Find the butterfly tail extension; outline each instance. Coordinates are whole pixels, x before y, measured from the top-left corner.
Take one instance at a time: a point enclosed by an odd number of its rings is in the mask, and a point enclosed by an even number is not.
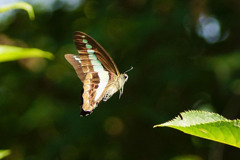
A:
[[[81,108],[80,116],[83,117],[90,115],[92,112],[93,111],[85,111]]]

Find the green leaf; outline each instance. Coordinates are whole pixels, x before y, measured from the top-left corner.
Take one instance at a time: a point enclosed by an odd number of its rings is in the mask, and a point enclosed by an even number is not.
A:
[[[240,120],[229,120],[218,114],[209,112],[201,111],[189,111],[179,114],[181,115],[172,120],[168,122],[162,124],[156,125],[153,127],[169,127],[177,129],[184,132],[185,133],[203,138],[223,143],[234,146],[240,148]]]
[[[41,49],[31,48],[22,48],[13,46],[1,45],[0,46],[0,62],[9,61],[11,61],[26,58],[31,58],[36,57],[52,59],[54,58],[54,55],[52,53],[40,50]]]
[[[11,151],[9,150],[0,150],[0,159],[2,159],[7,156],[10,155]]]
[[[0,9],[0,13],[3,12],[4,12],[14,9],[22,9],[26,11],[27,11],[28,14],[30,19],[33,20],[34,20],[35,16],[34,14],[33,7],[29,4],[25,2],[17,2],[12,4],[1,6]]]

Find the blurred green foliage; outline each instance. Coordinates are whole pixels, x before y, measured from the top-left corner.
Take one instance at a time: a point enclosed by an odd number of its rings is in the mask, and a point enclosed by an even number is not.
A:
[[[16,60],[27,58],[39,57],[43,57],[51,59],[54,57],[50,52],[45,52],[39,49],[31,48],[22,48],[13,46],[5,45],[0,45],[0,62],[2,62]],[[34,20],[34,12],[32,7],[30,4],[23,2],[17,2],[8,5],[0,6],[0,13],[3,12],[9,11],[13,9],[22,9],[27,11],[29,15],[30,19]],[[4,39],[3,42],[4,44]]]
[[[2,159],[10,154],[12,152],[9,150],[0,150],[0,159]]]
[[[35,17],[33,9],[31,5],[25,2],[15,2],[17,3],[13,3],[6,5],[0,6],[0,13],[3,12],[4,12],[14,9],[22,9],[26,11],[27,11],[28,14],[30,19],[33,20]]]
[[[236,148],[192,137],[170,129],[164,128],[152,129],[152,125],[167,121],[180,112],[191,109],[205,109],[216,112],[230,119],[239,118],[240,108],[240,67],[236,58],[239,57],[239,32],[240,24],[238,20],[240,13],[238,0],[226,1],[209,1],[195,0],[187,1],[167,0],[114,0],[108,1],[98,0],[79,1],[78,5],[71,5],[70,1],[58,0],[49,1],[53,3],[43,6],[47,1],[34,1],[28,1],[35,8],[36,19],[30,22],[24,11],[19,10],[0,24],[0,44],[29,48],[36,48],[53,53],[56,57],[54,61],[36,58],[0,63],[0,149],[10,149],[12,154],[4,159],[60,159],[64,160],[87,159],[125,160],[130,159],[166,160],[191,155],[192,159],[235,159],[240,156],[240,152]],[[73,31],[82,31],[87,33],[97,40],[109,53],[115,61],[120,71],[123,72],[133,65],[134,69],[129,73],[129,79],[125,86],[123,95],[120,100],[115,94],[107,103],[102,102],[92,115],[85,118],[79,118],[80,109],[82,84],[71,67],[64,58],[64,54],[77,52],[72,40]]]
[[[27,58],[39,57],[44,58],[44,57],[49,59],[53,59],[54,56],[49,52],[47,52],[34,48],[23,48],[11,46],[5,45],[0,45],[0,62],[2,62],[16,60]]]

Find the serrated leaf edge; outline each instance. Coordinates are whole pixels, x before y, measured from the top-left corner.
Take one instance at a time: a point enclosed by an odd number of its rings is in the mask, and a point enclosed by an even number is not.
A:
[[[234,120],[230,120],[224,117],[223,116],[216,113],[207,111],[195,110],[186,110],[188,111],[180,112],[178,116],[177,116],[171,120],[161,124],[155,125],[154,124],[153,128],[159,127],[170,126],[176,126],[174,125],[168,125],[168,124],[173,122],[179,119],[179,118],[182,119],[182,114],[195,113],[204,113],[211,114],[219,116],[219,117],[224,119],[225,120],[220,120],[214,121],[207,123],[197,123],[193,125],[181,126],[182,127],[189,127],[197,125],[208,124],[215,122],[221,122],[223,121],[227,122],[232,121]],[[239,125],[240,127],[240,123],[239,121]]]

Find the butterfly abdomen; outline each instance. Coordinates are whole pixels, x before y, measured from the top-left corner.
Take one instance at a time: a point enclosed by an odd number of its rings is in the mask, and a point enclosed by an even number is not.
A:
[[[108,89],[105,93],[102,100],[105,101],[106,101],[110,98],[112,98],[110,97],[118,91],[118,89],[114,86],[110,86],[112,87]]]

